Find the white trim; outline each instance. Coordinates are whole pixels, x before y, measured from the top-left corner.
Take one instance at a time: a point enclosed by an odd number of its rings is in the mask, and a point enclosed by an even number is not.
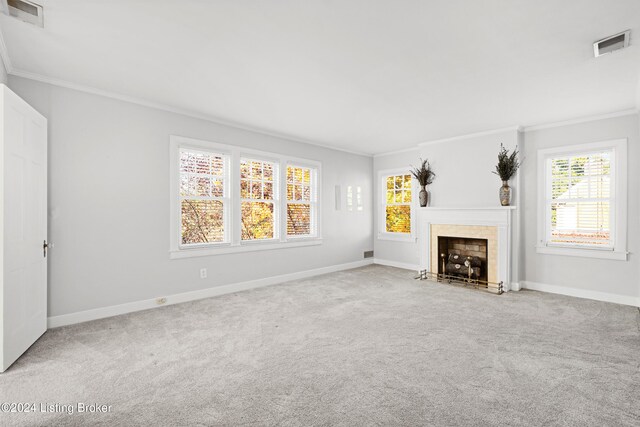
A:
[[[386,179],[383,186],[383,177],[395,175],[410,175],[411,166],[388,169],[378,171],[378,181],[377,179],[379,201],[378,206],[378,222],[374,231],[378,240],[387,240],[409,242],[415,242],[417,238],[416,229],[417,224],[416,220],[417,194],[417,186],[416,181],[412,176],[411,181],[411,202],[409,203],[410,209],[410,233],[391,233],[386,231]]]
[[[422,146],[426,146],[446,142],[450,142],[501,133],[514,130],[523,133],[541,130],[588,122],[626,116],[640,114],[640,83],[639,81],[636,97],[636,108],[617,111],[597,115],[587,116],[561,121],[544,123],[526,126],[516,126],[456,136],[448,138],[422,142],[411,148],[407,148],[374,154],[372,157],[376,158],[418,150]]]
[[[131,302],[123,304],[92,309],[84,311],[48,317],[48,328],[52,328],[79,323],[155,308],[213,297],[282,283],[345,270],[357,268],[373,264],[373,259],[359,261],[325,267],[248,281],[218,286],[166,296],[161,296],[157,298],[166,298],[166,303],[158,305],[155,298]]]
[[[413,234],[415,233],[396,233],[383,231],[379,231],[377,235],[377,239],[380,240],[392,241],[405,242],[413,243],[417,241],[417,239]],[[411,222],[412,231],[413,229],[413,225],[414,221],[412,217]],[[412,209],[411,214],[413,218],[413,211]],[[384,225],[381,226],[384,227]]]
[[[514,126],[492,130],[483,131],[474,133],[460,135],[447,138],[428,141],[423,142],[418,144],[418,147],[421,147],[430,145],[456,141],[479,137],[492,135],[511,131],[518,132],[522,130],[522,126]]]
[[[537,157],[538,190],[537,199],[537,235],[536,252],[541,254],[574,256],[579,257],[621,260],[627,261],[627,146],[629,141],[625,138],[589,143],[560,146],[537,150]],[[614,250],[604,250],[596,248],[583,248],[557,245],[551,246],[547,244],[549,215],[546,208],[547,198],[547,162],[551,157],[566,155],[572,155],[592,151],[610,149],[614,150],[611,181],[613,188],[611,198],[614,202],[612,208],[611,228]]]
[[[577,124],[594,121],[620,117],[631,115],[638,114],[638,109],[628,109],[619,111],[590,116],[586,116],[578,118],[555,122],[545,123],[536,125],[526,126],[523,128],[523,132],[529,132]]]
[[[516,210],[517,206],[512,205],[508,206],[483,207],[431,207],[419,208],[422,209],[426,209],[429,211],[453,211],[451,210],[460,211],[470,210],[475,211],[489,211],[512,210]]]
[[[321,162],[289,156],[272,152],[265,152],[233,145],[224,144],[174,135],[169,136],[170,181],[170,238],[169,255],[170,259],[177,259],[224,254],[316,245],[322,244],[321,223]],[[201,245],[192,245],[185,247],[180,244],[181,239],[180,220],[178,153],[182,147],[222,154],[230,158],[226,160],[225,189],[225,219],[224,223],[225,233],[224,242]],[[276,163],[280,176],[277,182],[278,186],[277,191],[281,199],[276,209],[274,220],[278,227],[275,233],[277,238],[266,240],[241,241],[240,232],[240,208],[241,204],[240,185],[240,159],[247,156],[259,157]],[[312,175],[312,199],[310,203],[312,216],[312,234],[307,236],[286,236],[286,169],[289,164],[310,168]],[[281,208],[281,214],[277,211]]]
[[[581,298],[620,304],[640,307],[640,297],[636,297],[581,289],[562,286],[539,283],[538,282],[524,281],[522,284],[523,289],[527,289],[532,290]]]
[[[288,238],[291,240],[284,242],[274,242],[274,238],[267,241],[246,241],[233,246],[228,244],[216,246],[211,245],[204,248],[185,248],[178,250],[170,250],[170,259],[180,259],[207,256],[245,252],[282,249],[321,245],[323,242],[321,238],[312,238],[296,240],[292,241],[293,238]]]
[[[487,226],[496,227],[497,239],[496,280],[503,282],[505,291],[512,290],[512,278],[519,278],[518,263],[512,263],[513,241],[513,235],[518,233],[518,230],[512,230],[512,217],[517,215],[517,211],[514,206],[504,207],[500,206],[493,208],[442,208],[438,209],[426,207],[417,209],[418,221],[418,244],[420,255],[420,270],[430,271],[431,265],[431,225],[438,224],[480,226]]]
[[[375,158],[393,155],[403,153],[415,151],[418,152],[419,148],[419,147],[415,146],[414,147],[385,152],[374,154],[373,157]]]
[[[22,70],[16,69],[12,67],[9,74],[20,77],[82,92],[105,97],[139,105],[146,107],[169,112],[241,130],[289,141],[311,145],[333,150],[366,157],[372,157],[372,153],[368,153],[350,150],[337,147],[285,134],[267,130],[205,114],[200,113],[166,104],[145,100],[145,99],[100,89],[42,75]]]
[[[378,265],[389,266],[402,269],[411,270],[416,272],[420,270],[419,265],[401,262],[397,262],[397,261],[374,258],[373,263]]]
[[[371,158],[380,157],[417,150],[423,146],[496,134],[509,131],[527,132],[576,124],[587,122],[636,114],[640,113],[640,83],[637,92],[636,109],[632,109],[560,121],[527,126],[515,126],[460,135],[448,138],[427,141],[420,143],[413,147],[379,153],[373,153],[350,150],[285,134],[258,128],[181,108],[176,107],[114,92],[104,90],[26,71],[13,68],[0,28],[0,57],[4,63],[7,74],[95,95],[101,96],[193,118],[245,131],[286,140],[320,147],[328,149]]]
[[[536,252],[542,254],[579,257],[604,259],[619,260],[626,261],[628,257],[628,252],[622,251],[616,251],[593,248],[572,248],[564,246],[559,247],[549,246],[536,246]]]

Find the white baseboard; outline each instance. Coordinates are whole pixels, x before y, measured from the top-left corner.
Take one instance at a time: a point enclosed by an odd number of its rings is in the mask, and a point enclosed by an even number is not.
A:
[[[387,260],[376,258],[374,258],[373,263],[376,264],[394,267],[404,269],[416,271],[420,271],[419,265],[415,264],[404,263],[395,261]]]
[[[640,307],[640,297],[627,296],[602,292],[546,284],[528,281],[523,281],[521,284],[523,289],[527,289],[582,298],[627,305],[638,307]]]
[[[191,301],[257,288],[311,277],[324,274],[356,268],[372,264],[372,259],[365,260],[325,267],[248,281],[214,287],[166,296],[158,296],[166,298],[166,303],[158,305],[155,298],[127,303],[118,305],[98,308],[74,313],[48,317],[48,328],[52,328],[105,318],[138,311],[161,307]]]
[[[520,291],[522,288],[521,284],[518,282],[511,282],[510,289],[508,290],[513,291]]]

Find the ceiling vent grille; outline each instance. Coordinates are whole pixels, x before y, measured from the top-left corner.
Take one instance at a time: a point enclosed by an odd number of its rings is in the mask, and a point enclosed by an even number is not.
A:
[[[42,6],[27,0],[6,0],[9,15],[17,18],[25,22],[33,24],[42,27],[44,26],[43,17],[43,8]]]
[[[594,54],[596,58],[603,55],[609,53],[625,48],[629,46],[630,38],[630,30],[614,35],[598,41],[594,43]]]

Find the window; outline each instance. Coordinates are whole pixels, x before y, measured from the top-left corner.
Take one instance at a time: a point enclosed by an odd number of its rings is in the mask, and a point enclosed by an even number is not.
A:
[[[176,258],[320,244],[319,209],[319,185],[320,163],[309,160],[298,159],[288,156],[180,137],[171,136],[171,224],[170,257]]]
[[[548,159],[549,176],[547,192],[547,204],[546,209],[550,224],[549,233],[547,240],[548,244],[567,244],[611,248],[613,244],[611,232],[611,218],[610,211],[612,207],[611,188],[611,159],[613,155],[613,150],[605,150],[592,153],[582,153],[570,156],[555,157]]]
[[[242,231],[242,240],[267,239],[277,238],[276,226],[278,190],[277,186],[278,166],[273,162],[245,159],[241,159],[240,166],[241,217]]]
[[[227,181],[228,165],[228,157],[218,153],[208,153],[200,151],[185,149],[180,149],[180,194],[181,216],[181,245],[197,245],[211,243],[219,243],[227,241],[227,235],[225,234],[229,203],[228,196],[225,186]]]
[[[347,186],[347,197],[346,202],[347,206],[347,210],[351,212],[354,211],[354,207],[355,205],[355,210],[360,211],[364,211],[363,204],[362,191],[362,187],[360,186],[355,187],[356,191],[354,196],[353,186]]]
[[[626,140],[619,140],[600,143],[546,150],[541,150],[539,159],[541,176],[541,217],[544,222],[539,225],[540,243],[539,252],[614,258],[626,257],[626,232],[624,228],[626,221],[626,169],[623,164],[626,159]],[[604,256],[603,252],[613,252]]]
[[[287,168],[287,223],[286,227],[288,236],[309,236],[315,234],[314,218],[316,197],[315,194],[315,181],[314,172],[311,168],[299,166],[289,165]]]
[[[405,240],[413,238],[412,197],[412,178],[410,174],[404,173],[404,171],[392,172],[387,171],[380,174],[381,192],[381,198],[380,227],[379,238],[384,238]]]

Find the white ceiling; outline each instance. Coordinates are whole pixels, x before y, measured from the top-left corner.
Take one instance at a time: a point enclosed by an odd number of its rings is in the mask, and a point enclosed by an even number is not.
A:
[[[414,0],[272,0],[268,1],[228,0],[211,1],[181,0],[39,0],[44,7],[44,30],[2,15],[0,23],[14,75],[27,73],[134,97],[261,130],[358,152],[377,153],[410,147],[424,141],[518,125],[532,125],[635,108],[640,72],[640,0]],[[631,48],[595,59],[591,46],[595,40],[631,28]]]

